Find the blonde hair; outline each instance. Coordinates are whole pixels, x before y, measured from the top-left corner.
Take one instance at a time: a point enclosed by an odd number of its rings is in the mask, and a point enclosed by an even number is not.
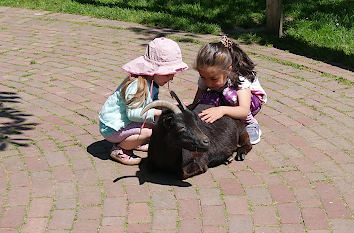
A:
[[[123,81],[121,91],[121,95],[123,99],[126,103],[126,106],[131,109],[140,107],[143,104],[147,97],[148,93],[148,89],[147,76],[135,76],[131,75]],[[133,96],[128,102],[126,99],[126,90],[129,85],[134,81],[137,79],[138,81],[138,87],[136,92]]]

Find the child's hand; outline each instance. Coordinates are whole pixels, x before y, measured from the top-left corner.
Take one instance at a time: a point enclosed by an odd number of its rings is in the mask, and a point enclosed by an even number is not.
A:
[[[154,114],[155,117],[159,117],[162,113],[162,110],[158,109],[155,109]]]
[[[207,123],[212,123],[220,118],[224,115],[223,109],[220,107],[214,107],[207,109],[202,111],[202,112],[198,114],[201,119]]]

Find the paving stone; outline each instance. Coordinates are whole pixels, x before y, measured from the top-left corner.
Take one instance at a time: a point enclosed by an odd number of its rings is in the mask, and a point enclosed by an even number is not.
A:
[[[225,196],[225,204],[227,211],[227,213],[236,215],[237,214],[250,214],[249,210],[248,201],[246,197],[238,196]]]
[[[83,186],[83,187],[79,187],[78,196],[80,204],[81,205],[86,206],[90,206],[97,205],[101,204],[102,194],[99,186]]]
[[[226,195],[239,195],[244,194],[244,191],[240,184],[236,179],[230,178],[227,178],[219,180],[219,182],[222,192]]]
[[[277,233],[281,231],[278,228],[274,227],[255,227],[255,233]]]
[[[279,203],[283,203],[294,202],[295,200],[295,198],[292,192],[284,185],[270,185],[269,188],[271,195],[273,200],[277,201]]]
[[[83,220],[79,219],[75,222],[72,232],[81,233],[79,232],[95,233],[97,232],[97,228],[98,230],[100,224],[99,219],[95,220]]]
[[[176,208],[176,199],[174,198],[174,194],[171,192],[153,192],[151,195],[152,202],[154,206],[155,209],[161,209]]]
[[[253,204],[271,204],[272,200],[272,199],[269,193],[264,187],[258,186],[259,187],[255,186],[246,189],[246,193],[249,197]]]
[[[198,219],[201,215],[200,205],[200,201],[196,199],[195,200],[191,199],[189,200],[179,200],[179,218],[180,216],[183,220],[194,219]]]
[[[28,216],[32,218],[43,217],[49,217],[50,215],[50,211],[52,206],[53,200],[50,198],[36,198],[31,201],[31,202],[28,213]]]
[[[175,187],[175,194],[177,199],[187,200],[190,199],[196,199],[197,197],[197,193],[195,189],[195,187],[191,186],[189,187]]]
[[[132,203],[134,204],[130,204],[128,208],[128,223],[147,223],[151,222],[150,211],[150,207],[146,204],[148,203]]]
[[[0,220],[0,228],[16,228],[20,226],[24,220],[25,214],[25,206],[14,206],[6,209],[3,213],[3,215]]]
[[[26,171],[21,171],[17,172],[11,173],[9,175],[10,185],[13,187],[19,187],[17,186],[25,187],[23,186],[27,187],[29,186],[29,182],[28,175]]]
[[[60,151],[56,152],[50,152],[45,154],[46,159],[47,159],[49,166],[53,167],[56,166],[61,165],[69,163],[68,162],[64,154],[64,152]]]
[[[234,174],[239,178],[241,184],[246,187],[258,185],[261,185],[262,183],[261,179],[252,172],[250,171],[241,171]]]
[[[47,218],[28,218],[25,225],[23,227],[22,232],[28,233],[43,232],[45,231],[48,220]]]
[[[70,229],[74,221],[75,211],[76,210],[54,210],[54,211],[52,214],[52,218],[50,222],[49,223],[49,229],[60,229],[58,230],[65,229]]]
[[[284,203],[282,204],[278,204],[278,206],[277,206],[280,219],[280,222],[283,224],[297,224],[301,222],[302,221],[301,212],[297,204],[295,203]]]
[[[151,225],[149,224],[128,224],[127,229],[127,233],[142,232],[149,232],[150,228],[151,230]]]
[[[200,188],[199,191],[201,205],[222,205],[223,203],[220,194],[220,190],[215,188]]]
[[[120,232],[124,232],[124,227],[122,226],[102,226],[101,228],[100,226],[99,232],[102,233]]]
[[[333,228],[333,232],[336,233],[340,233],[351,232],[353,230],[354,224],[353,220],[351,219],[334,219],[332,220]]]
[[[206,206],[202,206],[202,213],[203,225],[212,225],[221,226],[225,224],[225,219],[224,206],[216,205],[204,205]]]
[[[319,194],[322,201],[322,203],[327,213],[329,218],[338,218],[349,217],[350,215],[349,211],[346,208],[344,203],[341,199],[341,198],[339,194],[332,185],[328,184],[328,183],[319,182],[315,184],[316,189]]]
[[[103,211],[103,216],[125,216],[127,213],[127,207],[126,209],[127,200],[124,198],[107,198],[104,200]]]
[[[180,224],[179,232],[182,233],[198,233],[202,231],[201,225],[201,221],[197,219],[185,219],[181,221]]]
[[[276,215],[276,208],[273,206],[256,206],[253,212],[254,212],[253,216],[254,222],[255,225],[259,225],[263,226],[268,225],[278,225],[278,221]]]
[[[160,230],[168,232],[172,232],[176,231],[177,226],[176,222],[177,218],[177,211],[175,210],[157,210],[154,212],[152,229],[156,230]]]
[[[238,233],[245,233],[252,232],[253,225],[252,220],[252,218],[248,215],[232,215],[228,218],[230,219],[229,226],[229,232]]]
[[[281,228],[282,232],[287,233],[296,233],[305,232],[304,226],[301,224],[282,224]]]
[[[30,158],[25,158],[26,165],[29,171],[39,171],[48,170],[49,168],[47,163],[43,157],[32,157]]]
[[[50,196],[54,195],[55,191],[55,189],[53,181],[49,179],[33,179],[32,182],[32,197],[39,197]]]
[[[8,199],[7,201],[8,205],[13,206],[22,205],[26,205],[29,203],[30,197],[30,188],[28,187],[14,187],[10,189],[8,193]]]
[[[323,229],[327,229],[328,227],[328,223],[326,218],[325,213],[322,209],[318,208],[303,208],[302,211],[302,213],[305,225],[308,229],[317,230]]]

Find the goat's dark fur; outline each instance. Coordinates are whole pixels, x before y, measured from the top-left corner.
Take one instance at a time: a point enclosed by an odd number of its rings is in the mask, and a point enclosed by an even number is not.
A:
[[[156,169],[174,173],[183,179],[205,172],[210,167],[219,165],[226,162],[229,157],[237,151],[236,160],[243,160],[245,156],[252,148],[244,123],[238,120],[225,116],[211,124],[203,122],[197,114],[212,106],[199,104],[195,108],[191,107],[186,108],[180,107],[182,113],[176,114],[168,110],[164,110],[154,128],[149,144],[148,156],[146,160],[150,169]],[[192,111],[187,108],[193,108]]]

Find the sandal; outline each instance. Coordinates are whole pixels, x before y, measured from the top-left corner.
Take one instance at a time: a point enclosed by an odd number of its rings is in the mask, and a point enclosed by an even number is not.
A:
[[[141,145],[135,148],[135,150],[146,152],[148,151],[149,145],[150,144],[143,144],[145,145]]]
[[[140,163],[141,162],[141,158],[135,155],[132,150],[126,150],[121,148],[116,144],[114,144],[111,151],[110,156],[115,160],[123,164],[128,165],[136,165]]]

